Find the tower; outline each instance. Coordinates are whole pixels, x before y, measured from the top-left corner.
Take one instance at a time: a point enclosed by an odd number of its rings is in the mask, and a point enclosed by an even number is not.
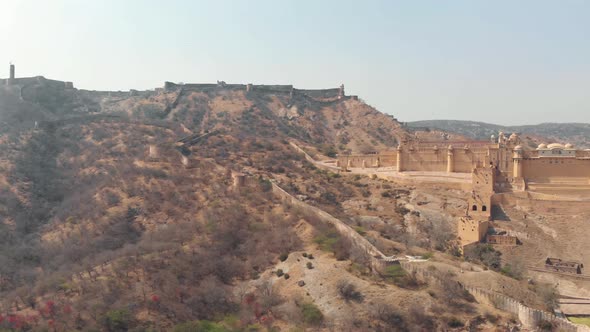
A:
[[[402,162],[402,149],[401,145],[398,145],[397,149],[397,153],[396,168],[397,172],[402,172],[403,163]]]
[[[523,177],[522,170],[522,164],[523,154],[522,147],[519,145],[514,148],[513,153],[513,177],[515,178],[519,178]]]
[[[8,80],[6,82],[7,85],[12,85],[15,78],[15,68],[14,64],[10,63],[10,74]]]
[[[450,173],[454,172],[454,151],[452,146],[450,145],[449,144],[447,151],[447,172]]]

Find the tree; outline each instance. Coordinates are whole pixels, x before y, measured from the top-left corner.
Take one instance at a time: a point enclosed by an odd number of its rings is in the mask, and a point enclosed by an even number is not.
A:
[[[103,316],[102,321],[103,325],[107,331],[113,332],[126,331],[130,328],[131,318],[130,312],[124,309],[119,310],[110,310]]]

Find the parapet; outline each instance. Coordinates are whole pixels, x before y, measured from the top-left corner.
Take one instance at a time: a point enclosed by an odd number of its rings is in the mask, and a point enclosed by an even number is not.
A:
[[[221,89],[226,90],[242,90],[249,93],[253,92],[264,93],[285,94],[289,94],[290,98],[296,95],[302,95],[321,101],[333,101],[341,99],[349,99],[358,100],[358,96],[354,96],[346,97],[344,93],[344,87],[342,84],[339,88],[319,89],[296,89],[291,85],[255,85],[251,83],[245,84],[228,84],[224,81],[218,81],[215,83],[193,84],[180,84],[166,81],[164,84],[164,91],[175,91],[180,89],[184,90],[203,91],[212,91]]]

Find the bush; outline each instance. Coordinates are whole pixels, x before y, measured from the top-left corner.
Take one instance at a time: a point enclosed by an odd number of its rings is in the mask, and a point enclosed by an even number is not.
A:
[[[127,310],[124,309],[120,310],[111,310],[107,312],[104,316],[102,320],[104,326],[107,330],[112,332],[119,331],[127,331],[129,328],[131,317],[130,313]]]
[[[308,254],[307,253],[303,253],[302,256],[306,258],[308,257]]]
[[[282,253],[279,257],[280,261],[283,262],[288,258],[288,253]]]
[[[490,245],[480,244],[475,245],[477,246],[470,247],[465,250],[465,260],[475,262],[480,262],[489,268],[498,271],[501,265],[501,258],[500,260],[501,253],[497,251]]]
[[[447,323],[448,326],[452,328],[464,327],[464,323],[457,318],[455,317],[451,317]]]
[[[311,262],[307,262],[306,266],[307,266],[308,269],[313,269],[313,264]]]
[[[354,226],[355,231],[358,233],[362,236],[366,235],[366,229],[365,231],[364,227],[360,226],[356,226],[355,228]]]
[[[313,254],[309,254],[307,257],[308,259],[313,260],[314,258]]]
[[[290,275],[287,273],[284,274],[284,279],[287,280],[290,278]]]
[[[552,331],[554,330],[554,326],[552,322],[550,321],[545,320],[541,320],[537,325],[538,329],[541,331]]]
[[[360,292],[356,290],[356,286],[348,281],[342,280],[337,284],[337,288],[339,293],[341,297],[347,301],[352,301],[359,302],[359,303],[363,301],[363,296]]]
[[[232,331],[219,323],[203,320],[201,321],[194,321],[182,323],[175,326],[172,331],[175,332],[226,332]]]
[[[406,288],[414,288],[420,286],[415,276],[407,274],[398,263],[395,265],[391,265],[385,268],[383,275],[382,275],[384,279],[388,280],[394,284],[399,287]]]
[[[312,303],[306,303],[301,306],[301,310],[303,317],[304,322],[307,324],[315,325],[319,325],[323,320],[324,318],[322,313],[317,306],[316,306]]]
[[[278,269],[276,272],[276,274],[279,278],[280,277],[284,275],[284,273],[282,269]]]

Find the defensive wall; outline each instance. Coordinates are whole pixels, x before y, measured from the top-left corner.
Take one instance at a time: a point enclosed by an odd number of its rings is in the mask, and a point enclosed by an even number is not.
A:
[[[350,168],[364,168],[395,167],[397,171],[449,172],[466,173],[470,173],[473,168],[479,166],[487,165],[492,159],[489,155],[488,147],[478,144],[462,145],[459,143],[445,145],[441,146],[439,141],[439,145],[427,143],[405,147],[401,146],[396,150],[390,150],[372,154],[338,155],[338,166]]]
[[[547,321],[553,324],[557,331],[572,332],[590,332],[590,327],[583,325],[575,324],[566,319],[545,311],[531,308],[508,296],[484,289],[461,284],[462,287],[475,297],[478,302],[486,302],[503,311],[509,312],[517,316],[520,321],[526,328],[535,329],[542,321]],[[429,271],[425,266],[418,266],[418,264],[405,261],[399,261],[401,267],[409,273],[414,273],[422,279],[429,279],[439,283],[441,282],[440,271]]]
[[[248,93],[260,93],[289,95],[292,98],[299,95],[306,96],[319,101],[333,101],[341,99],[351,99],[358,100],[358,96],[345,96],[343,85],[338,88],[320,89],[297,89],[292,85],[265,85],[243,84],[228,84],[222,81],[215,83],[194,84],[192,83],[186,84],[179,84],[171,82],[165,82],[164,87],[164,91],[175,91],[179,90],[207,92],[220,90],[245,91]]]
[[[273,194],[290,205],[303,211],[304,213],[313,215],[323,222],[333,226],[339,233],[342,236],[350,241],[351,245],[365,253],[370,259],[370,267],[375,272],[381,272],[387,265],[397,261],[396,259],[387,257],[365,238],[348,225],[337,218],[322,210],[297,199],[284,190],[274,182],[271,182]]]
[[[435,142],[419,141],[405,141],[394,150],[389,150],[371,154],[338,155],[337,165],[344,170],[352,168],[366,169],[374,168],[379,169],[390,168],[399,173],[405,172],[456,173],[471,173],[475,168],[489,167],[497,170],[493,185],[497,192],[516,191],[528,191],[546,194],[577,196],[584,195],[590,198],[590,150],[576,150],[572,144],[541,144],[535,149],[525,149],[520,144],[520,138],[514,133],[508,139],[501,132],[497,140],[492,134],[490,141],[439,141]]]
[[[336,173],[340,172],[340,168],[324,164],[315,160],[306,152],[295,143],[291,141],[289,143],[295,150],[304,155],[305,159],[309,162],[313,164],[315,166],[321,169],[331,171]]]

